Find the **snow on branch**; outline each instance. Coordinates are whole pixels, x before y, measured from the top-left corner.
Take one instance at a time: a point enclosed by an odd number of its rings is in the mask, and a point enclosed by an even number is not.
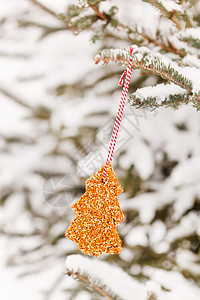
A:
[[[156,0],[143,0],[143,1],[148,3],[152,5],[160,11],[165,17],[170,18],[171,14],[169,10],[163,5],[162,1]]]
[[[192,91],[193,85],[192,81],[183,74],[183,68],[179,67],[177,63],[174,62],[170,59],[159,53],[155,53],[147,48],[145,47],[141,47],[136,54],[132,55],[134,56],[132,67],[136,69],[137,68],[144,69],[142,70],[147,70],[155,74],[160,76],[165,79],[176,84],[190,92]],[[105,49],[97,54],[94,58],[95,62],[98,63],[101,61],[105,64],[109,62],[115,62],[121,65],[127,66],[131,55],[129,49]]]
[[[182,62],[184,66],[188,66],[198,68],[200,69],[200,59],[198,59],[196,55],[187,54],[183,59]]]
[[[169,19],[173,21],[176,26],[180,31],[181,27],[181,26],[177,18],[180,14],[183,14],[183,10],[181,6],[178,4],[171,0],[142,0],[150,4],[159,10],[162,15]]]
[[[176,85],[172,83],[167,85],[163,83],[157,85],[153,87],[146,87],[138,89],[137,90],[137,91],[129,96],[128,100],[130,104],[137,107],[137,108],[142,107],[150,107],[153,109],[162,106],[166,107],[170,106],[176,108],[183,103],[188,103],[189,99],[189,93],[179,86]]]
[[[154,89],[147,89],[150,94],[146,97],[142,97],[143,101],[135,102],[138,98],[138,94],[133,94],[130,98],[132,105],[147,106],[154,108],[162,105],[167,106],[178,107],[182,103],[187,103],[191,101],[196,109],[200,111],[200,69],[196,66],[179,66],[178,64],[162,54],[154,52],[145,47],[140,47],[137,52],[133,54],[133,58],[132,69],[140,69],[148,71],[163,78],[168,82],[174,84],[167,87],[163,85]],[[95,63],[103,62],[105,64],[110,62],[114,62],[120,65],[128,66],[128,63],[131,55],[129,49],[125,48],[126,49],[106,49],[99,52],[94,58]],[[163,90],[164,95],[170,86],[170,90],[166,97],[160,96]],[[155,96],[155,92],[160,93]],[[142,93],[147,91],[143,89]],[[140,94],[141,96],[141,89]]]
[[[126,273],[119,268],[115,266],[109,264],[105,262],[94,259],[90,259],[81,255],[69,255],[66,260],[66,266],[67,274],[74,277],[79,279],[89,284],[101,294],[108,299],[121,299],[132,300],[134,294],[134,299],[141,300],[147,299],[148,294],[145,286],[132,278]]]
[[[181,31],[179,36],[180,40],[188,43],[188,45],[198,49],[200,49],[200,27],[196,27],[198,28],[187,28],[186,30],[182,31]]]
[[[130,58],[130,53],[129,49],[125,49],[105,49],[101,51],[99,51],[97,55],[95,55],[93,59],[97,65],[100,62],[104,62],[102,63],[106,64],[110,62],[115,62],[119,64],[119,65],[123,65],[128,66],[128,65]]]

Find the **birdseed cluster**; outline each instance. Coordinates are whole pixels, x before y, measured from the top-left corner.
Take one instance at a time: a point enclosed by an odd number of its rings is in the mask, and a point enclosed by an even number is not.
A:
[[[119,223],[123,221],[123,214],[120,208],[117,197],[123,190],[119,183],[115,173],[110,162],[108,162],[105,179],[103,181],[103,173],[105,165],[86,181],[86,191],[76,203],[72,207],[75,211],[75,216],[65,234],[65,236],[78,244],[79,250],[88,255],[93,255],[97,257],[104,252],[107,254],[118,254],[122,248],[122,242],[119,237],[116,227]]]

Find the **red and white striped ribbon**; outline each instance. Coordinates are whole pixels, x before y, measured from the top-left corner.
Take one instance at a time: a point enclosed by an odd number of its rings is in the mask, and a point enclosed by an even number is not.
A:
[[[121,124],[123,109],[124,111],[125,102],[128,91],[129,86],[132,72],[131,65],[132,67],[132,54],[137,50],[137,46],[133,46],[135,47],[130,47],[131,58],[130,59],[129,64],[126,70],[125,70],[120,78],[119,83],[120,87],[123,83],[123,80],[125,76],[125,81],[122,92],[118,110],[113,129],[112,134],[110,141],[107,159],[104,169],[103,174],[103,180],[105,179],[107,166],[109,161],[112,162],[113,158],[114,151],[116,144],[117,139],[120,125]]]

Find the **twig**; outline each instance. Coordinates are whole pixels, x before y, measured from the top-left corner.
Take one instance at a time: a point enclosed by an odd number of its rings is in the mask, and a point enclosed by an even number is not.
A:
[[[179,51],[169,39],[167,38],[168,43],[172,49],[173,49],[175,54],[178,54],[183,57],[187,54],[186,53]]]
[[[96,14],[103,20],[107,22],[110,21],[97,9],[98,8],[93,5],[89,3],[88,2],[89,7],[93,9]]]
[[[0,86],[0,93],[14,101],[22,106],[23,106],[29,109],[32,109],[32,107],[26,103],[24,102],[16,96],[12,94],[12,93]]]
[[[30,2],[39,7],[44,11],[49,14],[50,14],[58,19],[58,15],[53,11],[46,6],[39,2],[40,1],[34,0],[29,0]]]
[[[169,40],[170,39],[167,39],[169,44],[172,47],[167,46],[160,42],[159,42],[156,40],[142,33],[137,33],[140,35],[145,39],[157,46],[161,46],[160,47],[168,52],[169,52],[180,55],[182,57],[184,57],[186,54],[178,50]]]
[[[100,287],[91,283],[87,278],[82,275],[80,275],[80,274],[76,272],[77,273],[70,271],[69,270],[67,274],[70,276],[72,275],[77,277],[79,279],[86,283],[88,285],[92,285],[92,287],[98,291],[101,295],[105,297],[109,300],[113,300],[113,297],[112,299],[110,295],[109,295]]]
[[[181,30],[182,28],[180,24],[177,19],[176,15],[176,11],[175,9],[172,13],[172,15],[171,19],[174,23],[176,25],[177,29]]]
[[[19,21],[19,25],[22,26],[26,27],[29,26],[34,27],[38,27],[43,29],[47,31],[55,32],[58,31],[65,30],[67,29],[65,25],[65,27],[51,27],[44,25],[44,24],[32,21],[20,20]]]

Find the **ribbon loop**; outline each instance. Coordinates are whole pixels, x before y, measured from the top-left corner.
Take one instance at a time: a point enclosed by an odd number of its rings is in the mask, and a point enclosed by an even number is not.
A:
[[[103,181],[105,178],[106,174],[106,170],[108,163],[108,162],[112,162],[114,151],[117,139],[120,126],[122,118],[122,114],[124,109],[126,97],[127,95],[131,77],[132,71],[131,67],[132,65],[132,54],[136,52],[138,49],[138,47],[134,45],[132,48],[132,46],[129,48],[131,55],[127,69],[125,70],[121,76],[119,81],[119,85],[122,86],[124,78],[125,78],[125,81],[121,95],[121,97],[114,126],[112,134],[110,141],[108,154],[106,163],[104,168],[103,177]]]
[[[122,86],[124,78],[127,72],[127,69],[126,69],[121,76],[119,81],[118,85]]]

